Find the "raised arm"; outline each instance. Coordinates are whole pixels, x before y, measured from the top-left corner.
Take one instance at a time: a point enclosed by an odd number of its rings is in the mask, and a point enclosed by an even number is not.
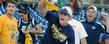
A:
[[[47,10],[46,4],[46,0],[41,0],[38,6],[38,8],[41,12],[43,15],[44,16],[46,16]]]

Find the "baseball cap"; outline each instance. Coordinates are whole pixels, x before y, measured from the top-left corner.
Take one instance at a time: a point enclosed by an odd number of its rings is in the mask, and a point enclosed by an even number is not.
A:
[[[97,12],[97,8],[96,7],[92,5],[93,6],[89,6],[88,9],[94,8],[92,9],[96,10],[94,11]]]
[[[68,16],[72,17],[72,11],[70,7],[63,7],[63,8],[59,10],[59,12],[64,13],[67,15],[70,15]]]

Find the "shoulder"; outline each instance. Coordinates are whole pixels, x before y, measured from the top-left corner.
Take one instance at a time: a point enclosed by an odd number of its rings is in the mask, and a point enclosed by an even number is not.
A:
[[[86,32],[85,29],[81,22],[77,21],[78,20],[72,19],[72,22],[70,20],[71,24],[70,25],[73,26],[73,28],[76,34],[77,34],[76,36],[79,36],[81,40],[83,38],[88,36]],[[71,24],[72,24],[72,25]]]
[[[81,28],[81,29],[85,29],[84,28],[81,22],[78,21],[74,19],[73,19],[68,22],[70,26],[71,25],[73,28],[77,29],[77,30]]]
[[[104,25],[99,22],[95,22],[97,26],[102,26]]]
[[[45,16],[57,16],[58,14],[58,12],[56,11],[47,11],[47,15]]]
[[[74,23],[76,25],[82,25],[82,23],[81,22],[74,19],[72,19],[72,25]]]
[[[85,23],[86,21],[87,20],[82,20],[81,23]]]
[[[2,15],[1,17],[0,15],[0,20],[4,21],[6,19],[6,15]]]
[[[103,28],[104,30],[105,28],[105,26],[99,22],[96,22],[96,25]]]
[[[6,17],[6,15],[1,15],[0,18]]]
[[[78,23],[78,21],[74,19],[70,19],[72,20],[68,21],[69,24]]]
[[[103,25],[99,22],[94,22],[98,25]]]

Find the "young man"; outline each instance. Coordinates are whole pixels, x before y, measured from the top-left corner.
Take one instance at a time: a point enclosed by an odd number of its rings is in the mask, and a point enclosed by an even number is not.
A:
[[[8,4],[7,2],[6,10],[6,14],[1,16],[0,17],[0,44],[16,44],[17,40],[16,38],[16,34],[18,31],[16,18],[15,20],[14,15],[13,13],[15,12],[16,8],[16,7],[15,3],[11,2],[9,2]]]
[[[35,21],[35,20],[31,18],[29,13],[24,9],[25,10],[21,10],[20,12],[21,20],[17,23],[19,24],[18,28],[19,32],[19,37],[18,35],[19,39],[18,40],[19,44],[26,44],[25,41],[26,43],[25,39],[26,41],[26,35],[29,34],[30,34],[30,36],[32,39],[32,43],[35,44],[37,43],[36,38],[35,34],[36,35],[39,35],[43,32],[41,31],[42,29],[38,23],[36,22]]]
[[[80,44],[80,39],[82,41],[82,44],[88,44],[86,43],[86,40],[82,40],[84,38],[87,37],[87,34],[86,33],[83,26],[82,26],[82,24],[79,23],[76,21],[74,19],[75,23],[77,23],[80,24],[80,27],[76,25],[76,29],[75,28],[73,28],[73,25],[70,25],[72,23],[72,21],[71,22],[68,21],[72,20],[72,14],[69,13],[69,10],[67,8],[63,8],[62,10],[60,10],[61,12],[59,12],[60,14],[59,14],[59,18],[58,17],[57,15],[56,12],[53,11],[49,11],[48,10],[46,11],[46,5],[45,5],[45,0],[41,0],[41,2],[39,6],[39,9],[42,11],[44,17],[45,16],[45,17],[48,21],[49,23],[48,29],[46,31],[43,39],[41,40],[41,44],[62,44],[62,43],[65,44],[65,43],[69,43],[69,44]],[[70,33],[70,38],[67,38],[67,40],[64,41],[64,42],[60,42],[60,40],[55,39],[55,37],[52,35],[54,32],[52,31],[53,30],[51,27],[54,24],[58,21],[60,22],[61,25],[60,28],[63,28],[61,29],[61,33],[64,33],[65,35],[68,34],[67,36],[69,36]],[[81,28],[83,30],[83,33],[81,33],[82,31],[79,28]],[[77,34],[75,35],[75,33]],[[58,38],[57,36],[56,38]],[[81,31],[81,32],[78,31]],[[68,41],[68,42],[65,42]],[[72,12],[70,11],[70,12]],[[58,20],[58,19],[60,19]],[[76,32],[75,31],[76,30]],[[47,11],[48,11],[48,12]],[[69,23],[68,22],[69,22]],[[72,30],[71,29],[72,29]],[[71,31],[70,30],[71,30]],[[69,34],[68,33],[69,33]],[[66,38],[66,37],[65,37]]]
[[[68,44],[75,44],[75,36],[74,36],[74,32],[71,26],[68,24],[68,21],[70,20],[70,17],[66,10],[63,10],[64,9],[60,10],[59,14],[60,13],[59,18],[58,18],[58,16],[56,17],[53,12],[49,12],[47,13],[46,18],[48,21],[49,22],[49,26],[48,26],[49,28],[47,28],[46,32],[45,32],[44,38],[41,40],[41,44],[65,44],[65,43],[68,43]],[[60,25],[59,28],[56,28],[56,30],[55,30],[55,28],[52,28],[53,24],[57,23],[57,22],[60,23]],[[58,32],[56,30],[58,30]],[[65,38],[63,38],[64,36]],[[58,20],[58,19],[60,19]],[[57,34],[57,33],[59,33]],[[59,21],[59,22],[58,21]],[[58,26],[57,27],[58,27]],[[54,30],[54,31],[53,30]],[[57,38],[56,37],[57,37]]]
[[[86,41],[87,34],[82,24],[81,23],[77,21],[78,19],[81,19],[82,17],[81,18],[78,18],[79,16],[81,16],[81,15],[73,15],[75,12],[77,12],[77,7],[76,7],[76,4],[78,4],[76,1],[76,0],[70,0],[70,3],[62,8],[62,9],[67,9],[68,10],[68,12],[71,15],[71,17],[74,17],[72,19],[69,20],[69,22],[68,22],[73,28],[75,30],[75,39],[76,41],[75,41],[75,44],[80,44],[80,41],[82,44],[86,44],[87,42]],[[77,17],[78,19],[76,19]],[[76,20],[75,19],[76,19]],[[81,28],[81,29],[80,28]]]
[[[97,11],[97,8],[94,6],[89,6],[87,12],[86,11],[87,17],[86,21],[83,21],[82,23],[85,28],[88,35],[87,39],[86,37],[87,41],[87,44],[101,44],[99,42],[100,34],[104,32],[104,28],[102,27],[100,23],[98,23],[94,20],[97,20],[95,19]]]

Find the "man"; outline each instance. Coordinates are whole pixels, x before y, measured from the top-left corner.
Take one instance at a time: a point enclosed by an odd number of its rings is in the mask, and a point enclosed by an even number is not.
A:
[[[79,43],[83,44],[87,44],[86,38],[87,36],[87,34],[82,24],[76,20],[74,19],[72,19],[72,14],[69,14],[69,18],[66,23],[67,23],[71,26],[74,31],[75,43],[76,44],[81,44]],[[66,9],[68,13],[71,12],[67,9],[69,8],[62,8],[65,9]],[[61,22],[63,22],[62,20]],[[66,10],[64,10],[64,11],[65,11]],[[60,18],[60,17],[59,16],[59,18]]]
[[[76,4],[78,4],[76,0],[70,0],[70,3],[62,8],[63,9],[67,9],[69,14],[72,15],[70,16],[74,18],[70,19],[68,23],[72,26],[75,31],[75,41],[76,39],[75,44],[80,44],[81,41],[82,44],[86,44],[87,43],[86,40],[87,35],[85,30],[83,26],[80,22],[76,21],[79,19],[83,18],[82,17],[77,19],[76,18],[81,15],[75,15],[75,12],[79,11],[78,10],[76,6]],[[81,29],[80,30],[80,28],[81,28]],[[76,20],[75,20],[75,19],[76,19]]]
[[[79,26],[78,27],[76,27],[76,29],[73,28],[72,25],[71,26],[69,26],[69,23],[68,23],[70,20],[72,20],[72,14],[69,13],[69,10],[65,8],[62,9],[62,11],[60,10],[61,12],[59,12],[60,14],[59,14],[59,18],[58,17],[57,15],[56,12],[53,11],[46,11],[46,5],[45,5],[45,0],[41,0],[41,2],[39,6],[39,9],[42,11],[42,13],[44,13],[43,16],[45,16],[45,17],[48,21],[49,23],[48,29],[46,31],[43,39],[41,40],[41,44],[59,44],[59,43],[62,43],[65,44],[66,42],[64,41],[64,42],[60,42],[61,41],[54,38],[58,38],[58,37],[55,37],[52,35],[53,34],[53,31],[52,31],[53,29],[51,29],[51,27],[54,24],[58,21],[60,22],[61,25],[62,31],[64,31],[63,33],[66,34],[65,32],[67,32],[68,35],[71,34],[72,37],[71,37],[71,39],[69,43],[69,40],[67,40],[69,44],[80,44],[80,40],[83,41],[82,44],[86,44],[86,41],[81,40],[88,36],[87,35],[82,25],[79,23],[82,26],[81,28],[83,30],[83,33],[82,33],[81,32],[79,33],[79,31],[82,31],[78,29],[79,28]],[[68,28],[62,28],[63,26],[72,28],[73,31],[72,32],[67,30],[72,30]],[[75,36],[75,33],[76,33],[76,36]],[[78,22],[76,21],[77,24]],[[70,22],[71,24],[72,22]],[[65,31],[66,29],[67,31]],[[75,32],[75,30],[77,31]],[[82,35],[84,35],[83,37]],[[77,37],[76,39],[75,37]],[[42,8],[42,7],[44,7]],[[81,35],[79,36],[79,35]],[[70,12],[71,12],[71,11]],[[58,19],[59,19],[59,20]],[[75,21],[75,20],[74,20]],[[77,25],[76,25],[77,26]],[[77,29],[77,30],[76,29]],[[70,32],[70,33],[69,32]],[[68,33],[69,33],[69,34]],[[66,38],[66,37],[65,37]],[[73,39],[73,40],[72,40]],[[70,42],[71,42],[71,43]]]
[[[18,23],[19,24],[18,29],[19,29],[19,36],[18,37],[20,38],[18,39],[19,44],[26,44],[26,41],[25,40],[27,37],[26,36],[27,34],[30,34],[31,39],[32,38],[32,43],[35,44],[37,43],[35,34],[38,35],[42,34],[42,31],[41,32],[42,29],[40,26],[37,22],[35,22],[35,20],[30,17],[30,14],[24,9],[20,11],[21,20]],[[30,27],[28,28],[28,27]],[[29,29],[30,28],[30,29]]]
[[[18,32],[17,26],[17,22],[15,18],[14,17],[14,13],[16,9],[16,7],[15,3],[11,2],[9,2],[8,4],[7,2],[6,10],[6,14],[1,16],[0,17],[0,44],[16,44],[16,39],[17,41],[16,37],[16,33]]]
[[[45,3],[45,0],[41,0],[42,1],[42,5],[39,5],[40,6],[39,8],[40,8],[41,11],[42,11],[42,13],[44,13],[43,16],[45,16],[46,19],[48,20],[49,24],[47,30],[46,30],[43,39],[41,40],[41,44],[65,44],[68,41],[68,44],[75,44],[75,40],[74,40],[75,38],[74,38],[74,32],[71,26],[67,23],[70,18],[69,18],[69,14],[67,13],[67,10],[65,10],[65,11],[63,10],[62,11],[60,10],[59,14],[60,13],[59,18],[58,15],[57,15],[58,13],[56,11],[49,11],[47,10],[47,11],[43,11],[45,9],[47,8],[44,6],[45,4],[44,4]],[[58,29],[56,28],[59,32],[58,32],[59,34],[54,34],[57,33],[54,31],[53,30],[56,30],[54,28],[52,28],[53,24],[57,24],[57,23],[60,23],[61,24],[61,26],[59,26],[61,29]],[[62,35],[61,33],[63,33],[63,37],[65,37],[66,39],[62,39],[62,40],[60,38],[63,38],[57,35]],[[55,36],[59,38],[55,38]],[[65,36],[68,36],[68,37],[65,37]],[[62,11],[64,11],[63,13]],[[57,21],[60,21],[60,22]],[[64,36],[64,35],[66,35]],[[43,4],[44,4],[44,5]],[[43,6],[44,6],[44,7]],[[42,7],[43,7],[43,8]],[[44,13],[45,12],[45,13]],[[47,12],[47,13],[46,13]],[[58,24],[59,25],[59,24]],[[58,26],[57,26],[58,27]]]
[[[87,17],[86,21],[83,21],[82,23],[84,26],[88,35],[87,39],[86,37],[87,41],[87,44],[101,44],[99,42],[100,34],[104,32],[104,29],[102,25],[101,27],[101,24],[96,22],[95,19],[96,21],[95,16],[96,18],[97,8],[94,6],[89,6],[87,12],[86,11]]]
[[[46,17],[49,23],[49,28],[46,31],[43,39],[41,40],[41,44],[65,44],[65,43],[68,43],[68,44],[75,44],[75,36],[74,36],[74,32],[71,26],[68,24],[68,21],[69,21],[70,17],[69,16],[68,13],[66,13],[67,11],[66,10],[65,11],[62,9],[62,10],[61,9],[59,13],[60,13],[59,18],[58,17],[56,18],[56,16],[54,16],[53,12],[49,12],[47,13]],[[56,28],[56,30],[54,28],[52,28],[53,24],[55,24],[56,23],[57,24],[57,22],[60,23],[60,25],[59,28]],[[58,19],[59,19],[59,22],[58,22]],[[55,20],[54,22],[53,20]],[[58,33],[57,35],[56,33]],[[55,38],[56,36],[57,38]],[[64,36],[65,38],[63,38]],[[58,27],[57,25],[56,26]],[[58,31],[55,31],[58,30]],[[63,33],[61,34],[61,33]],[[58,24],[59,25],[59,24]],[[53,30],[54,30],[54,31]]]

